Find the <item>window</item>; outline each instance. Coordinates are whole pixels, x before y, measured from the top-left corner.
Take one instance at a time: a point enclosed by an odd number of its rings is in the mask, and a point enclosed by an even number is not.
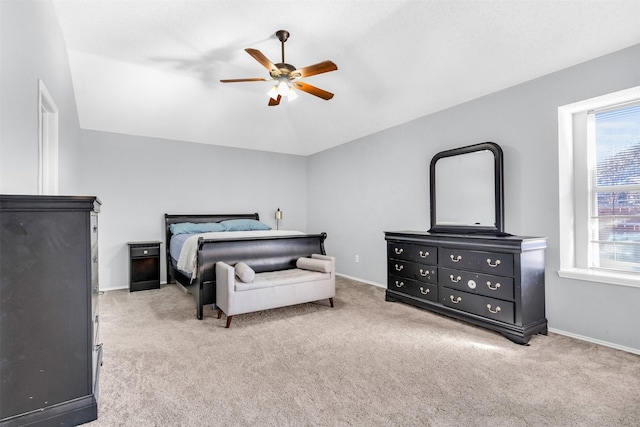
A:
[[[560,276],[577,279],[640,287],[640,86],[623,91],[560,107],[558,112],[559,128],[560,252]]]
[[[640,104],[628,106],[621,106],[601,111],[592,111],[588,113],[588,134],[589,180],[590,217],[589,230],[591,246],[589,264],[590,268],[640,273]]]

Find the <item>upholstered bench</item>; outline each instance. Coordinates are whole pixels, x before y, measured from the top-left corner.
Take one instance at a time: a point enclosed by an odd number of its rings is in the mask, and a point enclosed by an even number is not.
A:
[[[315,301],[328,298],[332,308],[335,294],[335,257],[314,254],[309,258],[299,258],[296,263],[297,268],[256,273],[247,264],[240,262],[234,266],[221,262],[216,262],[216,303],[218,307],[218,319],[224,313],[227,317],[226,325],[228,329],[234,315],[247,313]]]

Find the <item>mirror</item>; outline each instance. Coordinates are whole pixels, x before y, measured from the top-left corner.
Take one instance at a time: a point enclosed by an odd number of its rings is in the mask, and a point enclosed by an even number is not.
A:
[[[458,148],[437,153],[430,162],[430,179],[431,227],[429,231],[433,233],[488,234],[497,235],[504,234],[503,213],[503,157],[502,150],[498,144],[491,142],[477,144]]]

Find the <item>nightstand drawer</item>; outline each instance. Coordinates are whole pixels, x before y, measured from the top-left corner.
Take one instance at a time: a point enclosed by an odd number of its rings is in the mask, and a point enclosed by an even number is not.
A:
[[[406,260],[421,263],[432,265],[436,265],[438,260],[437,255],[437,249],[436,247],[421,245],[415,245],[396,242],[388,242],[388,258]]]
[[[484,317],[507,323],[514,323],[514,303],[473,294],[442,287],[442,291],[440,297],[440,302],[446,306]]]
[[[438,302],[438,285],[421,282],[406,278],[393,276],[388,276],[388,289],[414,296],[420,298],[435,302]]]
[[[494,276],[467,271],[441,268],[439,274],[439,284],[450,288],[505,300],[513,301],[514,297],[514,288],[513,279],[509,277]]]
[[[389,260],[388,265],[388,274],[400,277],[404,277],[414,279],[419,281],[437,284],[437,270],[436,266],[419,264],[407,261],[395,260]]]
[[[477,251],[462,250],[451,248],[441,248],[440,253],[440,266],[462,270],[471,270],[491,274],[505,276],[514,276],[514,259],[512,254]]]
[[[140,257],[144,257],[159,256],[160,252],[160,248],[156,246],[154,247],[132,247],[131,250],[131,257],[136,258]]]

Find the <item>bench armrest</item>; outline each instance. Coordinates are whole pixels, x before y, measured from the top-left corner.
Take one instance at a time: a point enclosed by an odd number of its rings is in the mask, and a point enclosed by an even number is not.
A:
[[[223,262],[216,262],[216,305],[224,311],[222,312],[228,313],[230,296],[234,292],[235,286],[235,268]]]

